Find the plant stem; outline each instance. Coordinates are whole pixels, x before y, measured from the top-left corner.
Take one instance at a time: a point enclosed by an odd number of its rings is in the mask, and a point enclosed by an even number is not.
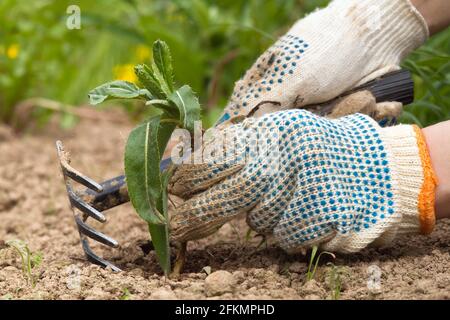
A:
[[[180,274],[184,266],[186,258],[186,256],[187,242],[184,242],[180,244],[180,248],[175,261],[172,273],[170,274],[170,278],[178,277]]]

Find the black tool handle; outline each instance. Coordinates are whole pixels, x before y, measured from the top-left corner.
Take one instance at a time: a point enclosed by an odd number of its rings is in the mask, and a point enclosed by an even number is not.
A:
[[[302,109],[306,109],[321,116],[326,116],[330,114],[336,105],[345,97],[360,91],[367,90],[371,92],[375,98],[377,103],[383,102],[394,101],[400,102],[404,105],[410,104],[414,99],[414,83],[410,72],[406,70],[400,70],[389,73],[348,91],[329,101],[315,105],[302,107]]]
[[[363,90],[369,90],[375,97],[377,102],[397,101],[405,105],[412,103],[414,99],[414,83],[410,72],[406,70],[399,70],[387,74],[381,77],[367,83],[353,90],[350,93]]]

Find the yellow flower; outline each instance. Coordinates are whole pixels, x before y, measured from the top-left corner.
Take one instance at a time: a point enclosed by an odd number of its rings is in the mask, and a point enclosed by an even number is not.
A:
[[[17,57],[19,53],[20,48],[18,44],[13,44],[9,46],[6,51],[6,56],[7,54],[8,58],[13,59],[17,58]]]
[[[135,50],[135,55],[138,61],[141,62],[150,59],[150,58],[152,54],[150,48],[144,45],[138,45]]]
[[[114,76],[116,80],[122,80],[132,82],[136,82],[137,78],[134,72],[134,65],[132,64],[125,64],[123,65],[118,65],[114,67],[113,72]]]

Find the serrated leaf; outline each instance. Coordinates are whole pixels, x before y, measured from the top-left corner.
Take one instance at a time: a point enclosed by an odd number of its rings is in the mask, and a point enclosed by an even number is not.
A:
[[[166,99],[167,95],[162,89],[159,80],[155,76],[153,70],[148,66],[144,64],[140,64],[135,66],[134,70],[137,77],[141,83],[151,94],[153,96],[158,99]]]
[[[148,91],[140,88],[133,83],[125,81],[112,81],[99,86],[89,92],[88,96],[90,100],[90,104],[96,105],[107,100],[114,99],[148,99],[151,97]]]
[[[200,110],[201,108],[198,99],[192,90],[187,84],[177,90],[167,98],[171,101],[177,106],[180,114],[180,121],[183,127],[184,128],[192,132],[194,131],[194,127],[195,121],[200,120]]]
[[[172,60],[169,48],[167,44],[160,40],[156,40],[153,45],[153,58],[154,62],[160,73],[163,77],[169,91],[172,92],[174,91],[173,73]]]

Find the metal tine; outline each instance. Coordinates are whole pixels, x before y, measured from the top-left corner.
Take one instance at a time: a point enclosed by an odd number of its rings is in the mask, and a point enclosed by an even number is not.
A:
[[[66,176],[83,185],[84,186],[94,190],[97,192],[103,192],[103,187],[98,183],[92,179],[82,174],[82,173],[70,166],[70,161],[62,143],[59,139],[56,143],[57,150],[61,165],[63,173]]]
[[[102,185],[85,176],[73,168],[69,164],[70,160],[68,154],[64,151],[64,147],[61,141],[57,141],[56,144],[58,154],[70,203],[74,214],[74,218],[77,225],[83,250],[88,260],[92,263],[105,267],[109,267],[114,271],[118,272],[122,270],[113,264],[96,255],[91,249],[89,245],[88,238],[92,239],[110,247],[116,248],[120,246],[117,241],[96,230],[85,223],[87,218],[91,217],[101,222],[106,222],[106,217],[100,211],[93,207],[91,201],[84,199],[79,193],[74,191],[70,182],[71,179],[87,187],[89,191],[90,197],[94,194],[98,195],[103,193],[104,189]],[[80,210],[85,215],[82,217],[76,210]]]
[[[80,232],[81,233],[87,236],[92,239],[111,247],[115,248],[119,247],[119,245],[117,241],[106,235],[102,233],[97,231],[93,228],[83,222],[81,218],[79,216],[75,216],[75,220],[77,224],[78,228]]]
[[[100,222],[106,222],[106,218],[101,212],[84,202],[80,197],[79,198],[69,185],[67,189],[67,190],[71,204],[73,206],[81,211],[90,217]]]
[[[76,194],[90,206],[101,212],[102,212],[117,206],[130,201],[127,188],[125,176],[121,175],[105,181],[101,183],[104,192],[98,193],[88,188],[84,190],[77,191]]]
[[[106,267],[110,267],[113,271],[118,272],[122,271],[122,270],[113,264],[108,261],[101,258],[94,253],[93,252],[90,247],[88,243],[87,239],[83,239],[81,240],[83,249],[87,257],[88,261],[106,268]]]

